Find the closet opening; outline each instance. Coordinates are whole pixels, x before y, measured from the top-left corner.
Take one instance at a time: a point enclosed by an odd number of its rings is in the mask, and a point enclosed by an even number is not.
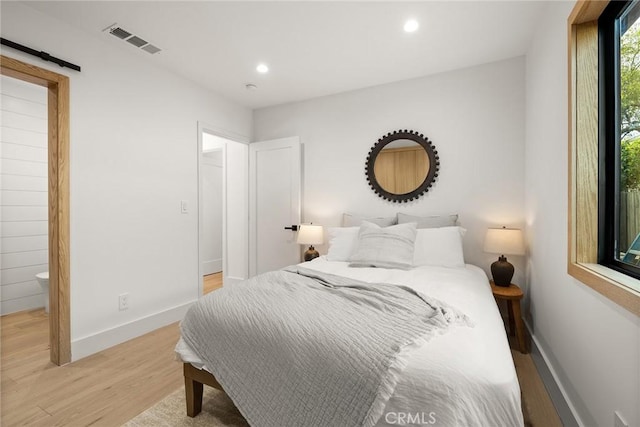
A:
[[[12,116],[4,111],[2,124],[3,166],[1,187],[3,194],[3,213],[12,215],[3,215],[2,230],[3,251],[2,256],[2,290],[7,291],[10,285],[15,297],[13,303],[3,301],[2,312],[29,310],[33,304],[43,307],[44,312],[46,304],[43,288],[48,287],[49,358],[56,366],[71,362],[70,321],[69,224],[69,77],[4,56],[0,56],[2,79],[14,79],[12,86],[25,93],[43,88],[42,94],[46,99],[46,108],[38,113],[38,104],[45,105],[35,100],[23,99],[30,97],[14,93],[13,104],[8,102],[10,94],[3,94],[3,110],[12,104],[16,110]],[[39,121],[46,130],[30,126]],[[36,148],[39,143],[46,149],[46,154]],[[9,153],[13,153],[13,158],[5,160]],[[5,202],[12,202],[12,207],[4,206]],[[13,248],[11,254],[4,251]]]

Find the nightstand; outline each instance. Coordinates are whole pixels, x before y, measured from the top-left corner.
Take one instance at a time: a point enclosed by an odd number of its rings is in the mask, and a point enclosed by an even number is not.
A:
[[[497,302],[504,299],[507,303],[509,322],[509,331],[512,336],[515,334],[519,344],[520,352],[523,353],[528,353],[525,338],[525,332],[521,314],[520,301],[523,297],[523,291],[516,285],[511,283],[508,287],[498,286],[491,280],[490,282],[493,295]]]

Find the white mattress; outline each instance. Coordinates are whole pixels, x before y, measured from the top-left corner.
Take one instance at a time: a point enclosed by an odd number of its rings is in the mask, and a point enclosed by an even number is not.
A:
[[[377,426],[420,425],[451,426],[523,426],[523,420],[520,403],[520,389],[504,328],[485,273],[479,268],[468,264],[465,268],[419,267],[408,271],[376,268],[350,268],[346,262],[331,262],[321,257],[304,264],[304,267],[368,282],[380,282],[406,285],[458,308],[470,317],[474,324],[473,328],[456,326],[413,351],[405,368]],[[202,369],[206,369],[201,360],[181,339],[176,348],[176,352],[181,360]]]

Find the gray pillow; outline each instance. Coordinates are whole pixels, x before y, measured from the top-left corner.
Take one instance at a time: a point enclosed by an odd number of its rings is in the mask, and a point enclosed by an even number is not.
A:
[[[395,216],[391,217],[381,217],[367,218],[347,213],[343,213],[342,226],[345,227],[357,227],[361,225],[363,221],[366,221],[378,225],[382,227],[386,227],[397,224],[397,219]]]
[[[417,222],[417,229],[432,228],[438,228],[442,227],[455,226],[458,219],[458,215],[456,214],[451,215],[431,216],[423,216],[425,217],[409,215],[401,213],[397,213],[398,220],[398,224]]]
[[[374,267],[408,269],[412,267],[413,262],[414,244],[416,236],[416,223],[401,224],[383,228],[375,224],[364,221],[360,228],[357,245],[350,259],[352,267]]]

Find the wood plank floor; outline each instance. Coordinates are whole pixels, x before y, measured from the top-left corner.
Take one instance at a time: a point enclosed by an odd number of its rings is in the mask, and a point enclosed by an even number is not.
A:
[[[49,362],[48,339],[48,319],[42,309],[3,316],[1,320],[0,422],[1,426],[119,426],[180,387],[183,382],[180,363],[174,360],[173,348],[179,337],[178,324],[173,324],[63,367],[57,367]]]
[[[531,425],[534,427],[562,427],[562,423],[552,403],[544,385],[538,373],[530,354],[523,354],[516,350],[512,350],[512,354],[522,393],[526,396],[525,401],[526,408],[530,418]]]
[[[206,294],[223,286],[223,279],[221,271],[220,273],[214,273],[203,277],[203,294]]]
[[[183,384],[182,365],[174,359],[173,349],[179,337],[178,323],[173,324],[63,367],[54,366],[48,360],[48,321],[43,309],[7,315],[0,318],[1,337],[0,400],[0,425],[5,426],[119,426],[179,388]],[[522,390],[527,397],[528,409],[534,427],[562,426],[537,373],[530,356],[512,350]]]

